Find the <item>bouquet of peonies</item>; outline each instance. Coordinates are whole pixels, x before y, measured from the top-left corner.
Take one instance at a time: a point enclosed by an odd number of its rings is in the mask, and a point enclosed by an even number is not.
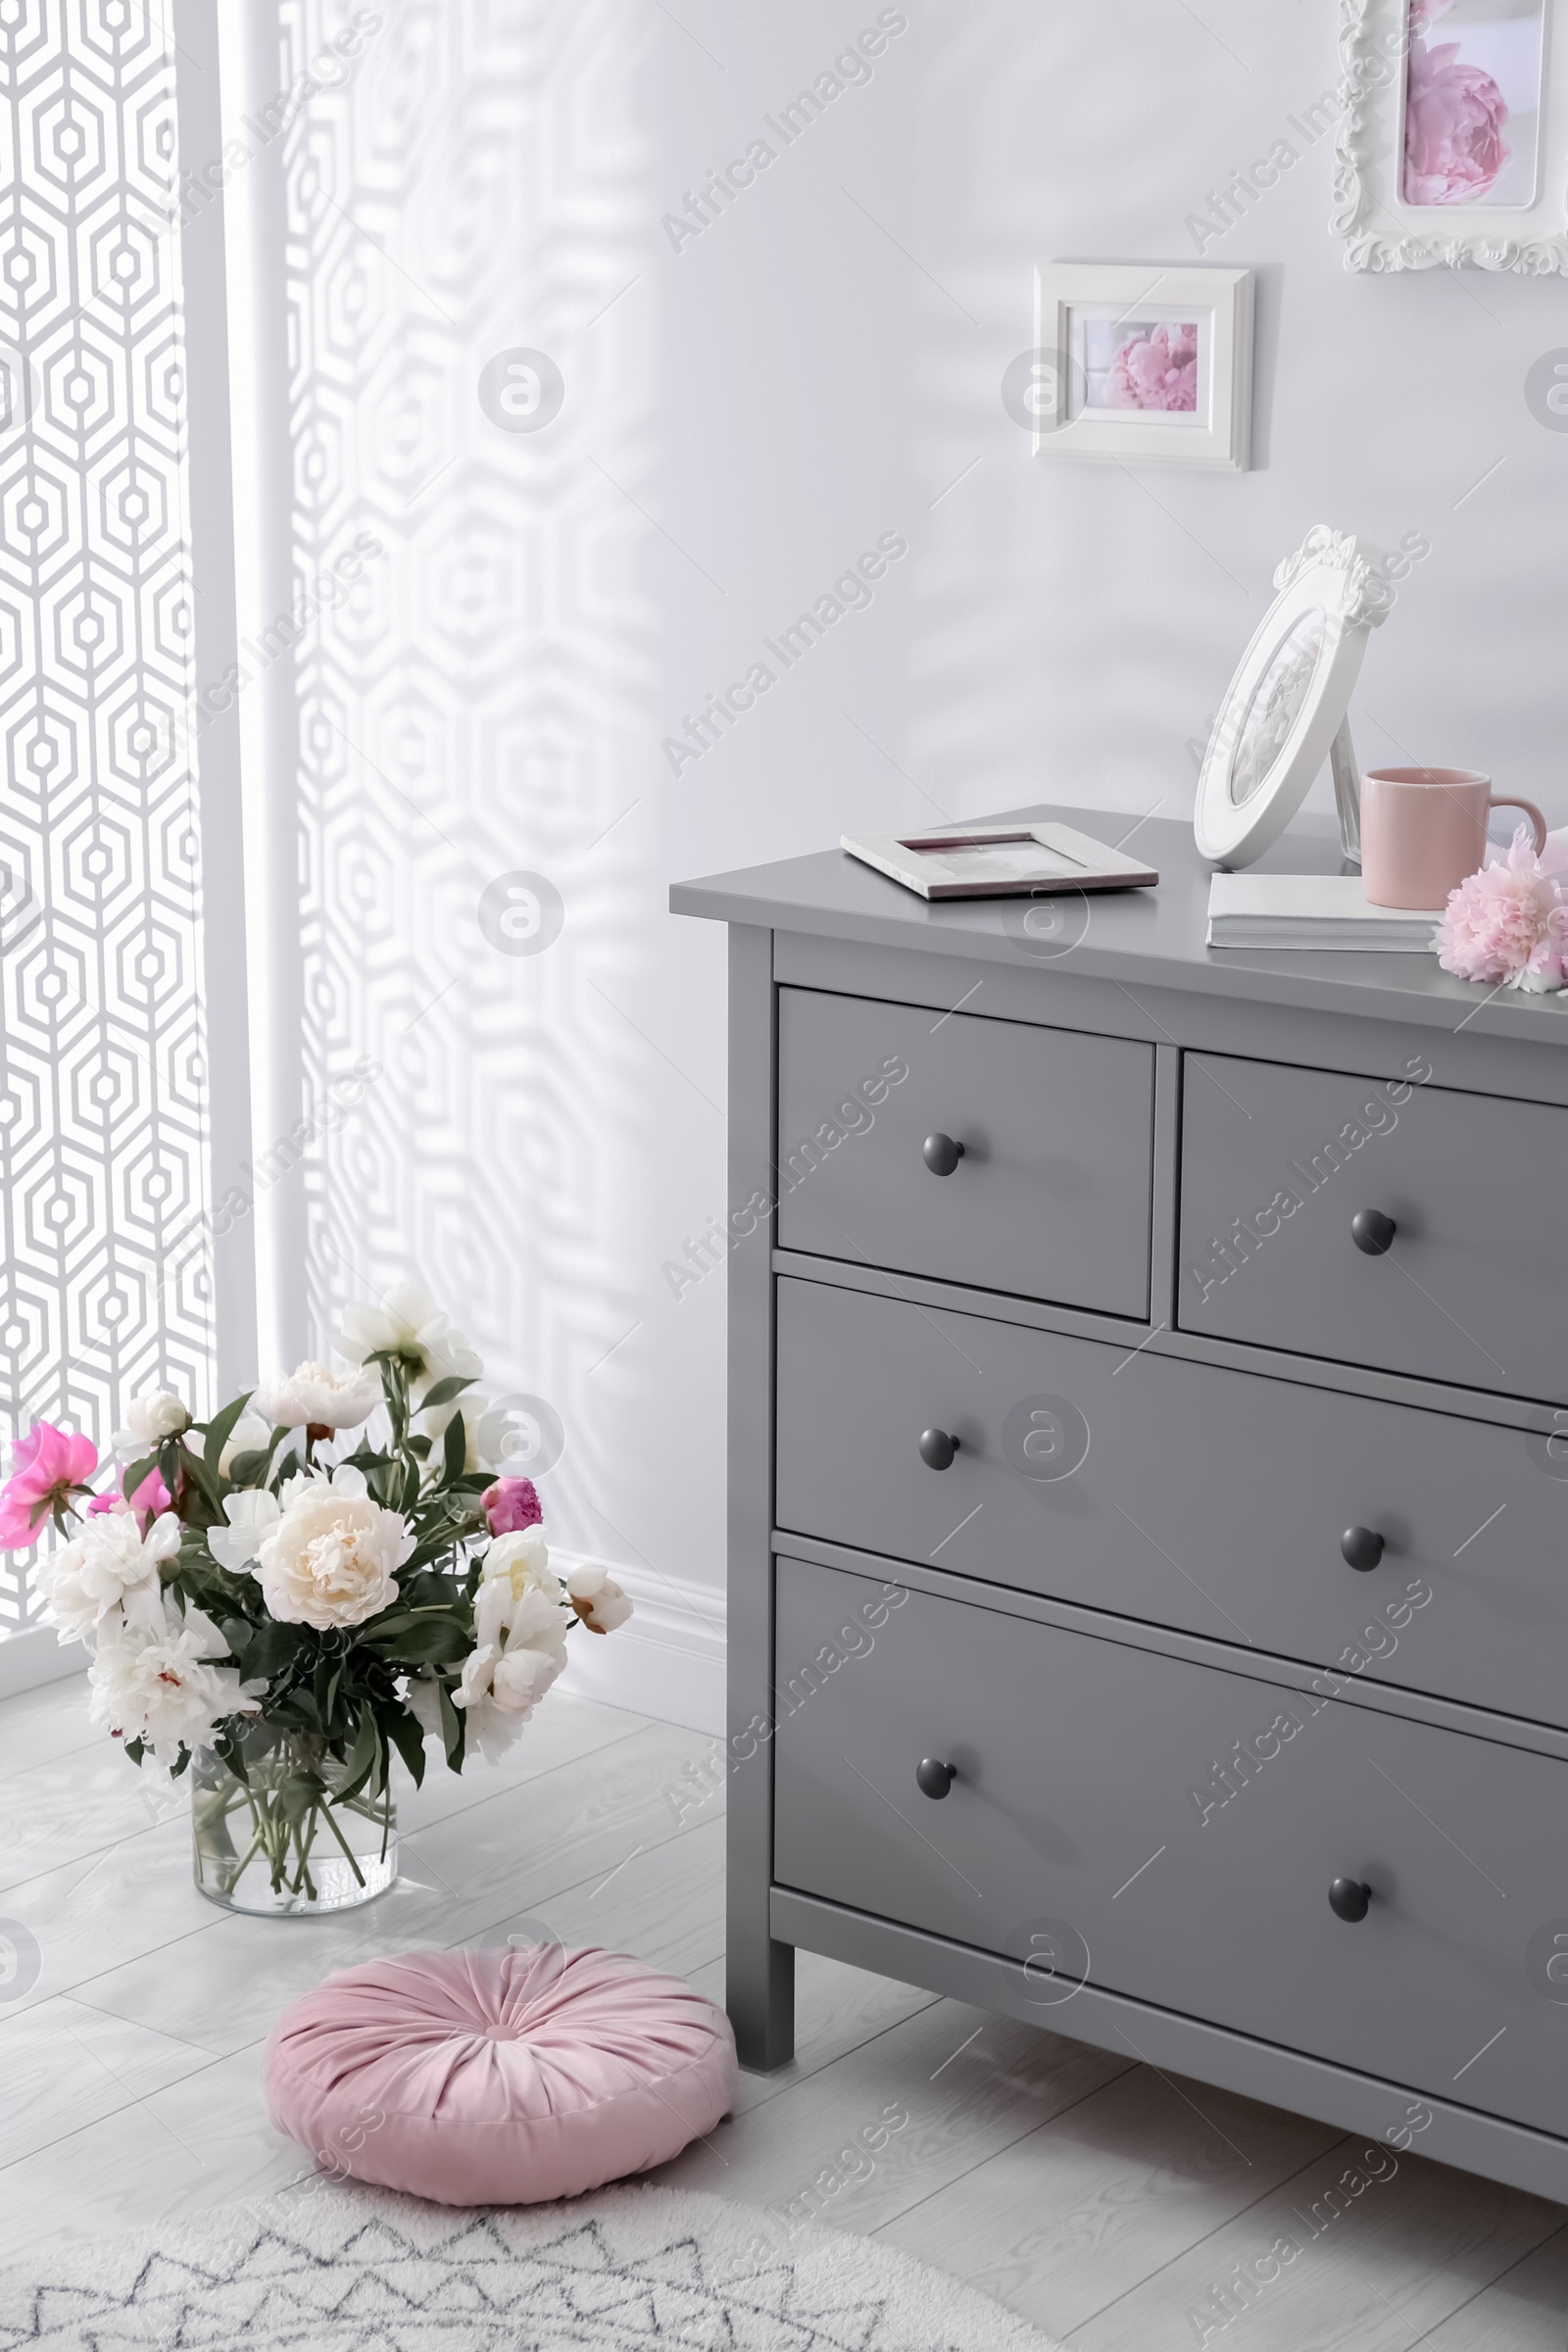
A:
[[[428,1735],[460,1771],[472,1742],[491,1760],[507,1749],[566,1662],[565,1639],[579,1623],[607,1634],[630,1616],[630,1601],[599,1566],[552,1572],[533,1482],[493,1473],[507,1424],[474,1390],[480,1360],[416,1285],[401,1285],[377,1306],[350,1308],[337,1346],[355,1368],[344,1376],[312,1361],[235,1400],[200,1424],[166,1391],[136,1399],[113,1444],[123,1465],[117,1485],[93,1492],[98,1456],[91,1441],[39,1422],[18,1446],[0,1499],[0,1548],[32,1545],[50,1521],[67,1541],[39,1565],[39,1584],[61,1640],[88,1642],[91,1714],[138,1764],[155,1755],[177,1778],[196,1757],[198,1878],[223,1901],[258,1856],[271,1880],[267,1909],[319,1907],[311,1859],[318,1842],[342,1849],[361,1891],[371,1891],[356,1818],[378,1829],[384,1885],[393,1753],[421,1781]],[[242,1859],[228,1827],[236,1814],[251,1839]],[[382,1405],[376,1435],[348,1444]],[[202,1807],[206,1808],[211,1869],[203,1876]]]

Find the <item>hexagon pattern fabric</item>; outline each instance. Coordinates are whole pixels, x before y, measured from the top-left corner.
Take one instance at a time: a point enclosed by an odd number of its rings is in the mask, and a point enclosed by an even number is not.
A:
[[[183,516],[184,428],[172,71],[164,16],[134,0],[3,0],[0,11],[0,1241],[9,1274],[0,1307],[0,1411],[11,1431],[41,1414],[105,1441],[137,1387],[168,1384],[204,1409],[211,1354],[198,849],[190,756],[191,596]],[[27,1620],[24,1555],[0,1555],[0,1631]]]
[[[272,2121],[322,2163],[367,2181],[454,2205],[531,2203],[568,2196],[649,2170],[711,2131],[731,2105],[737,2081],[733,2037],[725,2015],[685,1984],[620,1954],[549,1945],[416,1952],[340,1971],[285,2012],[269,2038],[263,2082]]]
[[[408,0],[365,12],[328,0],[279,0],[279,89],[313,74],[321,86],[277,143],[288,191],[285,287],[264,286],[268,345],[288,355],[286,440],[293,495],[273,515],[275,572],[339,597],[290,652],[300,724],[277,789],[298,821],[300,899],[276,951],[278,1008],[300,1043],[304,1102],[352,1106],[324,1124],[290,1197],[278,1187],[264,1213],[292,1219],[276,1246],[281,1281],[304,1292],[290,1357],[327,1348],[345,1303],[416,1270],[476,1347],[514,1430],[506,1471],[544,1477],[553,1544],[631,1562],[649,1461],[688,1429],[647,1293],[673,1243],[650,1170],[673,1087],[688,1097],[697,1163],[714,1111],[664,1005],[667,781],[647,698],[660,686],[658,564],[687,560],[649,518],[661,496],[634,306],[646,299],[649,131],[637,94],[665,18],[628,19],[618,0]],[[520,345],[566,379],[534,405],[490,383]],[[330,44],[346,22],[373,14],[380,27],[334,67]],[[332,570],[364,534],[369,553],[340,592]]]

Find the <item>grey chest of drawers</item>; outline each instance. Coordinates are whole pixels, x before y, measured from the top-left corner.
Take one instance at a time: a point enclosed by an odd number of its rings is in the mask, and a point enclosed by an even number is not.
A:
[[[1568,2202],[1568,999],[1485,998],[1418,956],[1211,955],[1202,946],[1207,878],[1184,827],[1149,821],[1138,843],[1164,877],[1154,895],[928,906],[836,852],[676,887],[674,910],[727,921],[730,935],[729,2002],[744,2064],[765,2070],[790,2058],[794,1949],[828,1953]],[[1032,810],[1105,831],[1102,812]]]

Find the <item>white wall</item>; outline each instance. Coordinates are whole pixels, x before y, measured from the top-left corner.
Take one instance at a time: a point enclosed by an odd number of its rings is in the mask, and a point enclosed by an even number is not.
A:
[[[623,1651],[650,1708],[681,1680],[673,1626],[722,1589],[723,1284],[715,1272],[675,1298],[662,1267],[724,1206],[724,939],[663,911],[670,879],[824,847],[841,833],[1051,798],[1186,816],[1200,740],[1283,556],[1320,519],[1390,544],[1416,532],[1432,543],[1370,650],[1354,719],[1361,758],[1477,763],[1568,820],[1557,747],[1564,723],[1562,491],[1568,441],[1535,421],[1522,391],[1531,363],[1568,338],[1564,285],[1484,275],[1350,276],[1329,232],[1331,135],[1201,257],[1258,270],[1255,469],[1244,476],[1038,465],[1000,402],[1003,371],[1032,341],[1032,266],[1043,257],[1196,261],[1187,218],[1337,81],[1333,0],[904,0],[908,28],[717,220],[674,250],[661,218],[756,136],[879,12],[871,0],[680,0],[677,8],[389,0],[386,25],[348,96],[319,106],[324,184],[423,291],[379,265],[358,358],[319,341],[352,482],[320,544],[369,514],[389,550],[363,627],[324,623],[319,671],[351,742],[306,828],[341,855],[311,886],[334,995],[310,1043],[318,1075],[370,1052],[389,1074],[318,1166],[303,1316],[323,1330],[331,1298],[415,1257],[498,1365],[498,1387],[549,1397],[568,1439],[544,1492],[563,1542],[623,1562],[637,1591],[663,1594],[665,1646]],[[661,742],[884,532],[908,542],[867,610],[851,613],[705,756],[673,775]],[[477,894],[513,865],[549,873],[566,902],[564,932],[543,956],[499,957],[475,926]],[[500,434],[473,397],[483,362],[514,343],[549,350],[566,379],[562,415],[538,435]],[[344,240],[323,226],[318,269],[341,274]],[[410,408],[419,463],[398,455],[399,399]],[[430,706],[416,727],[405,710],[412,675]]]

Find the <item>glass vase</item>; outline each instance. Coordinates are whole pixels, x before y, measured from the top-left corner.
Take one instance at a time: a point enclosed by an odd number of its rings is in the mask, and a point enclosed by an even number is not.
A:
[[[258,1726],[243,1736],[247,1779],[242,1781],[213,1749],[199,1750],[191,1764],[194,1878],[207,1898],[232,1911],[272,1916],[306,1916],[335,1912],[371,1900],[392,1885],[398,1870],[396,1807],[390,1787],[378,1796],[366,1789],[344,1798],[338,1792],[351,1775],[319,1737],[299,1733],[274,1735]]]

